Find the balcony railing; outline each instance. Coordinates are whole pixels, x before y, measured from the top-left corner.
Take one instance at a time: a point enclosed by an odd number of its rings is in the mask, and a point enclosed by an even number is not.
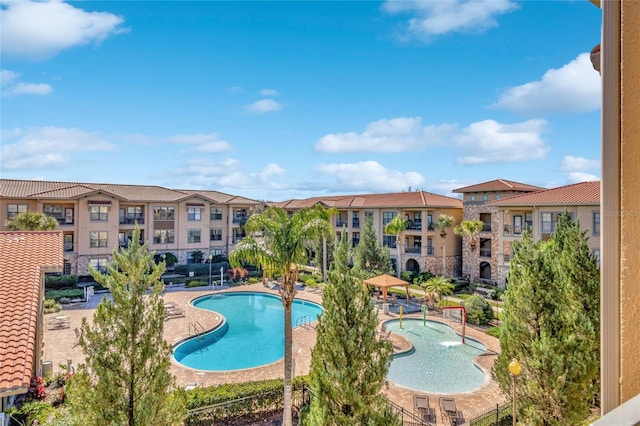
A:
[[[491,257],[491,248],[481,248],[479,249],[480,255],[480,257]]]
[[[434,231],[435,229],[434,225],[431,223],[429,223],[427,227],[427,230],[430,231]]]
[[[405,247],[405,253],[414,254],[421,254],[421,247]]]
[[[420,221],[413,221],[408,224],[407,229],[414,230],[422,230],[422,222]]]
[[[144,217],[128,217],[126,218],[122,218],[119,223],[119,224],[124,225],[134,225],[137,223],[136,222],[141,225],[144,224]]]
[[[240,224],[245,224],[247,221],[248,217],[243,215],[236,215],[238,216],[233,216],[233,220],[232,218],[233,223]]]
[[[346,220],[338,219],[336,221],[336,227],[342,228],[340,227],[346,227],[348,226],[348,222]]]

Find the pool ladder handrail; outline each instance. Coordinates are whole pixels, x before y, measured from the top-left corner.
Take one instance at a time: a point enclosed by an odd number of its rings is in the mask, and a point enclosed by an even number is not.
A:
[[[204,337],[204,327],[198,322],[200,321],[194,321],[193,323],[189,323],[189,335],[190,337],[197,336],[201,339],[205,338]]]
[[[311,314],[308,314],[308,313],[301,316],[296,319],[296,327],[301,326],[306,326],[310,324],[311,322]]]

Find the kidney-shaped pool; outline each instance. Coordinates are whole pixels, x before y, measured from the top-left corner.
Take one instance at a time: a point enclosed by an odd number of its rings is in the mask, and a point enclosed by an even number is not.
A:
[[[258,292],[236,292],[234,293],[222,293],[200,297],[191,302],[195,307],[220,313],[226,320],[221,326],[200,336],[191,338],[177,345],[174,349],[173,358],[182,365],[199,370],[216,371],[238,370],[256,367],[272,363],[284,357],[284,323],[283,308],[280,298],[272,295]],[[295,299],[292,305],[292,324],[296,326],[296,319],[305,317],[314,322],[323,311],[322,307],[316,303]]]

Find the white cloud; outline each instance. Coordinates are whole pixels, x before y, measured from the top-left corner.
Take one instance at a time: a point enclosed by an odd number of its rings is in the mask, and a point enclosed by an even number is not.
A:
[[[454,141],[456,145],[463,153],[455,159],[460,164],[473,165],[477,164],[518,162],[545,158],[549,150],[541,137],[542,132],[546,124],[545,120],[529,120],[521,123],[511,124],[502,124],[492,120],[484,120],[470,125],[455,136]]]
[[[88,133],[75,128],[42,127],[30,129],[14,133],[21,136],[17,141],[12,143],[4,140],[0,152],[0,169],[7,170],[28,170],[48,168],[60,168],[73,164],[72,157],[81,152],[110,150],[115,146],[103,140],[96,133]]]
[[[246,111],[253,113],[261,114],[280,110],[283,106],[281,104],[271,99],[263,99],[257,101],[246,107]]]
[[[211,153],[215,153],[227,151],[231,149],[231,145],[226,141],[220,139],[219,135],[215,133],[207,134],[200,133],[198,134],[182,134],[169,137],[169,142],[194,145],[193,151]]]
[[[599,109],[601,105],[601,76],[593,69],[588,53],[582,53],[575,59],[558,69],[549,69],[540,80],[526,83],[506,90],[492,108],[505,109],[519,114],[536,115],[553,112],[580,113]]]
[[[329,134],[324,136],[315,143],[315,151],[336,153],[359,152],[381,152],[385,153],[410,151],[424,148],[432,135],[437,132],[437,127],[423,127],[421,117],[399,117],[397,118],[379,120],[368,124],[364,132],[360,133],[352,132]]]
[[[594,173],[600,173],[601,167],[601,161],[597,159],[591,159],[568,155],[561,160],[560,168],[565,174],[568,179],[572,182],[592,181],[601,179]]]
[[[356,163],[344,163],[322,164],[315,167],[314,170],[318,173],[331,176],[335,179],[336,186],[341,188],[342,192],[357,191],[386,192],[396,192],[405,190],[409,187],[420,187],[424,182],[424,177],[416,172],[405,172],[389,170],[385,168],[376,161],[365,161]]]
[[[3,1],[2,22],[0,33],[2,40],[3,54],[15,55],[32,59],[46,59],[54,56],[63,50],[78,45],[84,45],[94,42],[99,43],[107,37],[125,31],[119,26],[124,22],[122,18],[107,12],[88,12],[61,1]]]
[[[41,83],[36,83],[18,82],[19,74],[10,70],[2,69],[0,73],[0,78],[3,95],[9,96],[14,95],[32,94],[35,95],[47,95],[52,92],[52,88],[49,84]]]
[[[546,124],[545,120],[531,120],[514,124],[502,124],[490,119],[470,124],[467,128],[460,129],[456,124],[424,125],[419,117],[400,117],[381,120],[368,124],[364,132],[360,133],[352,132],[329,134],[319,139],[315,146],[316,151],[332,153],[367,152],[394,153],[422,150],[435,145],[449,147],[460,152],[456,162],[460,164],[473,164],[514,162],[544,158],[548,152],[548,148],[542,139],[541,134]]]
[[[266,89],[262,89],[259,93],[263,96],[276,96],[280,93],[277,91],[278,90],[265,88]]]
[[[383,10],[391,14],[410,13],[414,15],[407,23],[406,31],[401,37],[405,39],[415,38],[425,41],[429,41],[435,37],[454,32],[480,33],[497,26],[496,16],[510,12],[518,8],[517,4],[508,0],[432,0],[428,1],[422,0],[388,0],[382,5]]]

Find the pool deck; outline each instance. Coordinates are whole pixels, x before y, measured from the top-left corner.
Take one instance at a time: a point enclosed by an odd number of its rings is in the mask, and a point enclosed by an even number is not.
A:
[[[72,361],[73,365],[78,365],[85,360],[80,347],[74,344],[76,339],[74,329],[79,328],[83,317],[91,321],[94,309],[104,296],[97,294],[90,301],[65,306],[64,310],[50,316],[63,314],[70,316],[70,328],[44,330],[44,360],[53,362],[54,373],[60,371],[59,365]],[[505,401],[496,382],[488,379],[481,388],[473,392],[450,394],[440,394],[420,392],[400,387],[390,382],[385,392],[389,399],[413,412],[413,394],[420,393],[430,396],[430,406],[436,409],[438,424],[446,424],[441,417],[437,398],[444,396],[454,397],[459,410],[463,412],[465,419],[470,419]],[[211,289],[175,287],[166,289],[164,300],[175,303],[185,311],[185,317],[170,318],[165,322],[164,335],[165,340],[173,345],[189,337],[190,324],[196,321],[207,331],[215,327],[223,320],[218,314],[193,307],[189,302],[196,297],[213,294]],[[172,361],[171,372],[175,375],[177,386],[184,387],[195,383],[203,386],[277,378],[283,376],[284,360],[269,365],[246,370],[227,372],[205,372],[184,367]],[[308,374],[311,362],[311,350],[315,342],[316,335],[313,325],[297,327],[293,330],[295,370],[296,375]],[[476,358],[476,364],[486,372],[490,371],[500,349],[498,340],[470,327],[466,327],[466,335],[479,340],[487,346],[488,352]],[[277,291],[259,283],[214,291],[219,292],[257,291],[278,295]],[[322,299],[321,293],[308,289],[297,291],[297,298],[321,303]],[[390,338],[396,351],[405,351],[410,343],[400,336],[391,333]],[[379,322],[399,318],[398,314],[391,313],[385,314],[380,311]],[[403,318],[423,318],[421,313],[403,315]],[[440,320],[429,315],[429,319]]]

